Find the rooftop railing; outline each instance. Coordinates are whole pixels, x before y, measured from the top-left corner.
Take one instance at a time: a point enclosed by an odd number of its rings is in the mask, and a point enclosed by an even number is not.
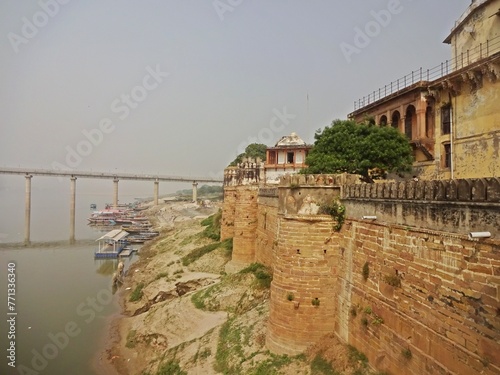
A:
[[[378,89],[354,102],[354,111],[362,108],[389,95],[396,93],[417,83],[423,81],[430,82],[446,76],[454,71],[459,70],[471,64],[500,52],[500,35],[494,38],[478,45],[434,67],[424,70],[422,67]]]

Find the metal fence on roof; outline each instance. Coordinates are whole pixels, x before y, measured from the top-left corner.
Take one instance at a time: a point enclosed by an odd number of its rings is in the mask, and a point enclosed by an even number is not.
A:
[[[395,93],[421,81],[433,81],[449,74],[454,71],[459,70],[475,62],[493,55],[500,52],[500,35],[466,51],[455,57],[429,69],[420,68],[378,89],[354,102],[354,109],[355,111],[387,96]]]

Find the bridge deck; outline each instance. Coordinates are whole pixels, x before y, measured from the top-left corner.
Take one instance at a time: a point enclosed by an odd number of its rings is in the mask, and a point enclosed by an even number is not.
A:
[[[16,168],[0,167],[0,174],[23,175],[32,175],[58,177],[72,177],[83,178],[106,179],[131,180],[156,181],[192,182],[223,183],[221,179],[206,177],[184,176],[171,176],[147,174],[123,173],[101,172],[85,171],[67,170],[69,171],[31,168]]]

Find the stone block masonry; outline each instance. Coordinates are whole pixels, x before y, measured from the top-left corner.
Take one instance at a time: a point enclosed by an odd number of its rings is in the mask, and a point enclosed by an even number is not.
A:
[[[274,253],[277,247],[278,215],[278,195],[277,188],[270,192],[260,188],[258,197],[257,220],[257,227],[255,243],[255,261],[272,268],[274,261]]]
[[[236,186],[224,186],[224,200],[222,208],[221,231],[221,241],[229,238],[233,238],[235,233],[234,228],[235,214],[235,210],[237,198]]]
[[[319,341],[321,337],[334,331],[335,325],[336,298],[333,293],[336,280],[333,276],[336,272],[336,266],[333,255],[336,251],[336,240],[331,239],[337,236],[332,231],[332,220],[327,216],[279,215],[279,226],[278,241],[273,264],[273,281],[271,287],[270,311],[266,345],[271,351],[281,354],[300,354],[309,346]]]
[[[393,374],[401,373],[401,368],[405,367],[405,374],[500,374],[500,305],[499,292],[500,248],[498,242],[480,243],[468,240],[465,236],[457,236],[429,230],[414,229],[354,221],[342,233],[340,241],[339,271],[335,294],[339,299],[339,306],[343,306],[338,315],[339,337],[364,352],[377,369]],[[362,267],[368,265],[368,277],[364,280]]]
[[[342,201],[346,206],[350,216],[360,218],[364,215],[376,215],[378,220],[388,223],[392,223],[414,227],[436,229],[444,232],[464,234],[473,231],[489,231],[493,237],[500,236],[500,179],[496,178],[483,179],[432,181],[422,181],[416,182],[410,181],[387,183],[344,185],[343,190]]]
[[[255,256],[255,240],[257,228],[257,204],[258,186],[252,185],[247,186],[237,186],[232,189],[225,190],[225,192],[232,193],[234,198],[229,199],[224,205],[223,212],[229,212],[230,216],[234,211],[232,218],[227,220],[223,217],[221,228],[221,237],[225,238],[233,233],[233,248],[232,259],[227,268],[229,272],[238,270],[254,262]]]
[[[344,342],[352,345],[366,354],[372,366],[389,374],[488,374],[500,374],[500,242],[498,238],[500,191],[498,179],[412,182],[377,184],[352,184],[352,179],[323,176],[298,176],[288,180],[282,179],[280,186],[227,186],[223,214],[224,235],[234,235],[233,261],[241,267],[246,263],[261,262],[273,269],[269,321],[266,344],[275,353],[295,355],[320,340],[323,335],[334,333]],[[335,222],[329,216],[314,214],[303,208],[317,206],[338,198],[346,208],[347,219],[339,233],[332,229]],[[467,235],[470,230],[490,229],[493,237],[471,240]],[[364,215],[376,215],[378,220],[368,221],[360,219]]]

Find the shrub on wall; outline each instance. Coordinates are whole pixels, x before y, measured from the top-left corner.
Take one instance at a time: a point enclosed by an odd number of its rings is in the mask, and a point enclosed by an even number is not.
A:
[[[397,275],[385,275],[384,277],[384,281],[388,284],[394,287],[401,287],[401,278]]]
[[[345,220],[345,207],[337,200],[335,200],[330,203],[321,205],[318,211],[319,214],[327,214],[331,216],[336,222],[333,228],[337,231],[340,231]]]
[[[373,318],[372,323],[373,324],[377,326],[378,326],[384,323],[384,319],[376,314],[373,314]]]
[[[403,349],[401,353],[404,358],[408,360],[412,358],[412,353],[410,349],[408,348],[404,348],[406,349]]]
[[[240,273],[252,273],[255,277],[259,286],[263,288],[269,288],[272,280],[272,272],[269,268],[262,264],[258,263],[253,263],[239,272]]]

